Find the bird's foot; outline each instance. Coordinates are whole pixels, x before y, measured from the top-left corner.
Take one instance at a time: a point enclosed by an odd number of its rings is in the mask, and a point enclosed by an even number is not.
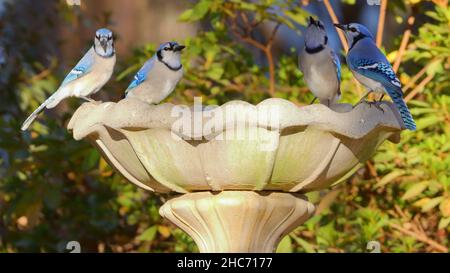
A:
[[[363,102],[368,103],[370,103],[365,99],[367,98],[369,94],[373,92],[374,91],[370,90],[359,100],[360,101],[351,108],[354,108]]]
[[[379,101],[366,101],[366,102],[369,106],[370,108],[372,105],[379,110],[384,113],[384,109],[382,109],[382,108],[378,102]]]

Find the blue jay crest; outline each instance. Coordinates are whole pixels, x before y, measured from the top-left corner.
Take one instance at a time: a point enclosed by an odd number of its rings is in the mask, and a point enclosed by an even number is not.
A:
[[[67,5],[72,6],[80,6],[81,4],[81,0],[66,0]]]

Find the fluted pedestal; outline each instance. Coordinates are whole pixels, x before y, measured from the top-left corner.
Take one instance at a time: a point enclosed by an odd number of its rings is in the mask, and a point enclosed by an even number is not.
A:
[[[302,195],[276,192],[227,191],[217,193],[207,192],[188,193],[170,200],[161,207],[160,214],[185,231],[194,239],[201,252],[273,252],[282,237],[307,220],[314,213],[314,206]]]

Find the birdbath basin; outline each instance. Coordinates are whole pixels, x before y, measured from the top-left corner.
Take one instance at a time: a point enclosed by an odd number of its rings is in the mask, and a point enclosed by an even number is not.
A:
[[[125,99],[115,103],[85,103],[78,108],[67,126],[76,140],[86,139],[94,145],[113,168],[120,173],[130,182],[149,191],[179,193],[161,207],[160,214],[185,231],[195,240],[201,252],[273,252],[282,237],[311,217],[314,212],[314,205],[302,194],[326,188],[353,173],[359,165],[371,157],[382,142],[386,140],[398,143],[403,124],[397,111],[391,103],[383,102],[379,104],[383,111],[364,103],[354,108],[347,104],[335,104],[331,108],[318,104],[300,107],[284,99],[267,99],[255,106],[244,101],[232,101],[220,106],[204,107],[165,104],[151,105],[136,99]]]

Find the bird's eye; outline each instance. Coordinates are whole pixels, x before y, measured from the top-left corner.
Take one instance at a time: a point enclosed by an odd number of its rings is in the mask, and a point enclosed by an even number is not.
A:
[[[167,51],[171,49],[169,47],[165,47],[164,50]]]
[[[351,32],[356,32],[357,31],[356,28],[352,27],[350,29]]]

